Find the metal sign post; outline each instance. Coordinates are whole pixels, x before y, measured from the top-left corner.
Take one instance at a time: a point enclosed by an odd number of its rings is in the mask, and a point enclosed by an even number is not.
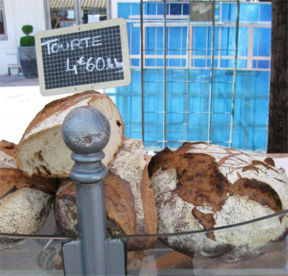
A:
[[[104,180],[107,174],[107,170],[100,160],[104,158],[103,149],[108,142],[110,135],[110,126],[107,118],[101,112],[94,108],[86,106],[74,109],[68,114],[63,123],[62,130],[63,138],[66,144],[72,151],[72,159],[76,162],[71,171],[71,178],[76,182],[76,194],[78,213],[78,220],[80,241],[66,243],[63,247],[64,267],[65,275],[125,275],[125,257],[124,246],[121,240],[106,240],[106,217],[104,197]]]

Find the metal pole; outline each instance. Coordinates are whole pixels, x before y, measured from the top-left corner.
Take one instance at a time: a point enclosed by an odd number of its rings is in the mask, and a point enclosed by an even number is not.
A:
[[[145,138],[145,126],[144,107],[145,107],[144,102],[144,33],[143,14],[143,0],[140,0],[140,30],[141,40],[140,49],[141,53],[140,66],[140,71],[141,85],[140,90],[141,88],[141,133],[142,141],[144,144]]]
[[[80,238],[82,269],[84,275],[107,275],[106,258],[106,218],[103,187],[104,183],[103,181],[107,174],[107,170],[100,160],[104,157],[103,149],[108,142],[110,135],[110,126],[106,117],[99,111],[91,107],[86,106],[74,109],[68,114],[63,123],[62,130],[63,138],[66,144],[72,151],[72,159],[76,162],[71,171],[71,178],[76,182],[76,194],[78,210],[78,221]]]
[[[231,124],[230,128],[229,147],[232,147],[233,137],[234,123],[235,107],[236,87],[237,70],[238,52],[239,31],[239,20],[240,6],[240,2],[241,1],[237,0],[237,12],[236,25],[235,44],[234,66],[233,75],[233,89],[232,100],[231,115],[230,124]]]
[[[106,9],[107,19],[112,19],[112,4],[111,0],[107,0],[106,3]]]
[[[211,141],[211,137],[212,121],[212,113],[213,97],[214,79],[214,65],[215,47],[214,43],[215,39],[215,0],[213,0],[212,7],[213,20],[212,23],[212,32],[211,51],[211,69],[210,84],[209,103],[209,110],[208,129],[208,142],[210,145]]]
[[[190,104],[190,70],[192,45],[192,28],[190,23],[188,23],[188,40],[187,44],[186,65],[186,71],[187,69],[186,78],[186,90],[185,109],[186,113],[185,116],[185,120],[186,126],[185,131],[186,129],[185,136],[185,141],[188,141],[189,135],[189,124]]]
[[[46,30],[48,30],[52,28],[51,23],[50,5],[50,1],[44,0],[43,1],[44,10],[45,16],[45,24]],[[4,21],[4,26],[6,26],[5,22]],[[6,29],[5,32],[6,34]]]
[[[164,47],[163,52],[164,56],[163,67],[163,146],[161,147],[165,148],[166,146],[166,124],[167,104],[166,98],[167,86],[167,60],[166,62],[167,54],[167,41],[166,36],[167,26],[166,7],[166,0],[164,0],[164,6],[163,10],[164,16],[163,37],[163,43]]]
[[[74,1],[74,6],[75,20],[77,25],[82,24],[82,18],[80,8],[81,10],[81,0],[78,0]]]

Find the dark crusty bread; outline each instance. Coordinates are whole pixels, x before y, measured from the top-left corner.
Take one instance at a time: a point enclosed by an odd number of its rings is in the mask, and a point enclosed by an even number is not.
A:
[[[111,166],[109,174],[105,180],[105,203],[107,215],[107,229],[110,236],[142,234],[152,234],[157,232],[157,214],[155,204],[154,196],[150,186],[147,167],[147,162],[145,159],[145,154],[142,143],[138,140],[130,139],[125,139],[122,147]],[[77,218],[77,212],[74,185],[71,180],[64,180],[57,193],[54,208],[56,221],[59,228],[63,233],[74,238],[78,235]],[[155,238],[134,238],[128,240],[128,250],[134,250],[148,248],[154,244]]]
[[[200,143],[185,143],[177,150],[173,151],[166,149],[155,155],[149,164],[149,172],[152,188],[155,194],[156,204],[158,212],[158,233],[174,233],[213,228],[247,221],[276,213],[288,208],[288,179],[284,170],[275,168],[271,159],[266,160],[265,154],[254,154],[234,149]],[[170,246],[187,254],[193,255],[198,249],[202,255],[212,256],[230,251],[230,258],[236,259],[242,257],[260,253],[268,244],[286,235],[287,223],[287,215],[271,218],[267,221],[250,224],[235,228],[195,235],[187,235],[167,237],[164,241]]]
[[[22,138],[17,147],[15,156],[17,167],[29,176],[34,175],[56,177],[68,177],[73,164],[71,157],[71,152],[65,144],[62,137],[61,127],[66,115],[74,108],[82,106],[91,106],[96,108],[101,112],[105,114],[110,124],[111,132],[110,140],[104,149],[105,157],[103,160],[104,165],[109,166],[112,162],[122,145],[124,129],[121,116],[117,108],[111,99],[107,95],[94,91],[87,91],[85,92],[76,94],[60,99],[54,101],[45,106],[35,117],[31,122],[25,131]]]
[[[13,158],[10,154],[13,154],[13,149],[15,145],[6,141],[1,141],[0,144],[0,233],[13,234],[33,234],[41,228],[47,217],[52,205],[55,193],[58,187],[58,180],[54,179],[47,179],[40,177],[34,177],[30,178],[26,176],[19,170],[15,168],[15,164]],[[0,248],[13,245],[16,240],[12,239],[2,239],[0,241]]]

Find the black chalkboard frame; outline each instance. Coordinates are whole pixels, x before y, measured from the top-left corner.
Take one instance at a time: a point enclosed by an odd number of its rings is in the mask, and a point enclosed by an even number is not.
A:
[[[38,72],[40,89],[40,93],[44,96],[71,93],[76,93],[91,90],[96,90],[121,86],[125,86],[130,84],[131,80],[130,60],[129,53],[127,31],[126,21],[120,17],[116,19],[108,20],[92,23],[57,29],[49,30],[36,33],[35,38]],[[53,79],[54,72],[56,79],[59,75],[55,69],[59,68],[56,65],[51,68],[52,70],[51,76],[47,77],[47,70],[45,75],[44,67],[45,59],[48,54],[45,55],[46,48],[51,46],[51,51],[53,45],[48,43],[48,44],[43,45],[43,41],[53,39],[53,37],[74,36],[81,37],[81,35],[94,30],[102,32],[105,34],[116,28],[120,31],[120,41],[117,40],[117,44],[115,48],[120,49],[122,58],[121,64],[122,68],[117,71],[122,71],[120,76],[116,77],[116,79],[110,80],[115,77],[112,73],[108,78],[103,77],[101,80],[101,71],[100,74],[100,78],[96,83],[92,77],[86,84],[80,81],[72,84],[66,83],[52,86],[48,79]],[[78,75],[73,77],[71,76],[76,73],[75,64],[71,63],[71,65],[67,63],[67,68],[71,68],[72,74],[69,71],[71,78],[77,79]],[[97,37],[92,40],[83,40],[81,45],[85,47],[88,43],[94,43],[97,47]],[[88,64],[87,59],[85,62],[89,69],[95,68],[95,59],[93,59],[93,64]],[[100,59],[99,63],[99,67],[102,71],[102,64]],[[113,58],[112,61],[108,61],[109,65],[113,63]],[[116,67],[115,62],[112,66]],[[107,64],[107,60],[105,60],[106,64]]]

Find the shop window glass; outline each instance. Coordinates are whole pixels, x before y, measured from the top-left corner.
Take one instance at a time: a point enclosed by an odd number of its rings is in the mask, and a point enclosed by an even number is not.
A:
[[[183,6],[183,15],[189,15],[190,14],[189,3],[187,4],[188,3],[184,3]]]
[[[105,20],[107,19],[106,12],[106,1],[102,0],[81,0],[81,13],[82,15],[81,22],[85,24],[88,23],[100,21]]]
[[[180,4],[171,4],[170,7],[170,14],[173,15],[181,15],[182,11],[182,5]]]
[[[237,4],[233,3],[223,3],[222,6],[222,20],[225,21],[235,21],[236,23],[237,11]]]
[[[49,0],[50,17],[51,21],[51,27],[52,29],[76,25],[76,21],[74,7],[74,0]]]
[[[156,4],[154,3],[144,3],[144,14],[147,15],[156,15]]]
[[[140,15],[140,5],[137,3],[133,3],[132,6],[132,15]]]
[[[49,9],[50,11],[51,27],[52,29],[76,25],[77,24],[84,24],[88,23],[95,22],[107,19],[106,12],[106,0],[48,0]],[[76,7],[79,7],[79,13],[76,9]]]
[[[128,19],[131,14],[130,15],[130,10],[131,4],[129,3],[118,3],[118,17],[125,18],[123,19]],[[138,16],[140,13],[139,11],[139,13]],[[138,5],[139,7],[139,4]]]
[[[167,43],[168,47],[167,54],[170,55],[185,55],[186,53],[185,49],[186,47],[187,31],[187,27],[168,27],[167,30],[168,35],[167,36]],[[178,36],[181,39],[173,39]]]
[[[157,14],[159,15],[163,15],[164,13],[164,5],[165,4],[162,3],[158,4]],[[170,8],[170,4],[166,4],[166,15],[170,14],[169,12]]]
[[[4,35],[5,34],[5,30],[4,23],[5,25],[4,19],[4,15],[3,2],[4,1],[0,0],[0,35]]]
[[[265,38],[271,37],[271,29],[269,28],[254,28],[254,32],[253,51],[253,56],[265,57],[269,57],[270,55],[271,44],[271,40]],[[263,41],[265,41],[265,43],[260,43]]]
[[[272,17],[272,9],[270,4],[266,5],[260,5],[260,21],[266,21],[270,22]]]

